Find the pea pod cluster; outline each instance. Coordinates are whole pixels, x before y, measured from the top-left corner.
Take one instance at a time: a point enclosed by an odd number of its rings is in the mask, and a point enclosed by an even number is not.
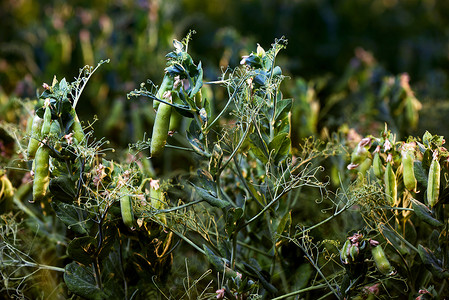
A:
[[[84,131],[70,99],[72,87],[63,79],[59,82],[55,79],[52,86],[45,85],[45,90],[41,95],[35,108],[35,113],[32,119],[32,123],[29,129],[29,140],[27,150],[27,157],[34,160],[32,170],[34,175],[33,186],[33,201],[41,201],[47,197],[47,192],[50,181],[50,176],[51,156],[61,161],[68,159],[73,159],[73,151],[66,149],[74,145],[78,145],[85,142],[86,138]]]
[[[143,85],[140,90],[135,90],[129,93],[128,96],[147,96],[153,100],[153,109],[156,110],[156,114],[152,130],[150,149],[151,157],[157,157],[162,154],[166,144],[168,136],[174,134],[181,126],[184,117],[193,118],[197,115],[197,119],[205,125],[209,116],[203,106],[203,102],[201,90],[203,83],[203,72],[201,62],[196,65],[191,57],[187,52],[188,38],[180,42],[174,39],[174,43],[175,50],[166,55],[168,61],[164,76],[161,84],[155,93],[148,91]]]
[[[343,264],[349,269],[353,266],[365,263],[370,254],[377,268],[381,273],[385,275],[389,275],[393,274],[394,270],[389,261],[382,247],[380,246],[378,241],[368,238],[364,235],[360,233],[356,233],[351,236],[347,238],[340,252],[340,259]],[[361,276],[358,273],[357,276]]]

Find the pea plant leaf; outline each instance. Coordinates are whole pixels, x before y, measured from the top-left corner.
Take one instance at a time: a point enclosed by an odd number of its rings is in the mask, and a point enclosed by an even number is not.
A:
[[[227,212],[225,228],[225,230],[228,235],[228,236],[232,236],[232,235],[243,215],[243,209],[239,207],[237,208],[230,208]]]
[[[263,139],[256,133],[253,133],[249,135],[250,142],[254,146],[250,148],[250,152],[251,152],[264,164],[268,163],[269,152],[268,147]]]
[[[57,216],[64,224],[68,226],[68,228],[76,233],[83,235],[87,233],[87,228],[86,223],[80,222],[80,213],[85,220],[85,213],[80,210],[78,211],[75,206],[67,203],[59,202],[52,202],[53,209],[55,210]]]
[[[88,236],[84,236],[86,237],[81,237],[73,239],[69,244],[67,250],[68,256],[76,261],[81,263],[85,265],[91,264],[94,260],[94,256],[96,251],[96,246],[97,242],[95,238]]]
[[[276,112],[274,120],[277,121],[278,121],[284,118],[292,108],[292,99],[285,99],[281,100],[278,100],[276,103],[277,107],[276,108]]]
[[[75,187],[74,189],[75,183],[66,175],[62,175],[51,179],[49,186],[50,191],[53,195],[53,199],[59,201],[67,203],[73,203],[76,195]]]
[[[444,268],[443,268],[441,260],[437,258],[435,254],[429,249],[421,245],[418,246],[418,251],[419,255],[425,266],[436,278],[441,279],[445,279],[449,278],[449,271],[448,271]]]
[[[289,154],[290,149],[290,145],[291,143],[287,133],[281,133],[274,137],[272,141],[269,143],[268,147],[273,159],[275,164],[278,164],[287,158]]]
[[[423,167],[422,162],[418,161],[415,161],[414,164],[414,170],[415,178],[417,179],[418,183],[422,184],[423,186],[427,188],[427,185],[428,177]]]
[[[429,224],[429,225],[436,226],[438,227],[443,225],[441,222],[433,217],[430,210],[427,206],[415,199],[411,198],[412,206],[415,213],[418,218],[423,221]]]
[[[84,298],[94,300],[98,300],[107,299],[108,295],[103,291],[97,287],[94,276],[87,267],[84,267],[75,262],[73,262],[65,266],[64,280],[69,290],[75,294]]]

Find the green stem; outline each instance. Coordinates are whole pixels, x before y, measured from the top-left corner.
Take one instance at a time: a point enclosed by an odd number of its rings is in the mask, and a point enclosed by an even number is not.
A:
[[[320,289],[326,288],[328,286],[325,284],[321,284],[319,285],[313,286],[302,289],[286,294],[283,295],[272,299],[273,300],[279,300],[294,296],[303,293],[315,290]]]
[[[43,270],[48,270],[60,272],[65,272],[65,269],[63,268],[52,266],[47,265],[43,265],[36,263],[29,262],[24,260],[4,260],[0,263],[3,265],[10,265],[20,267],[30,267],[37,268]]]
[[[178,232],[172,228],[170,228],[170,232],[171,231],[175,234],[180,238],[182,239],[193,247],[198,251],[204,255],[205,255],[205,251],[198,246],[190,240],[184,235]]]
[[[203,199],[200,199],[193,201],[179,206],[168,209],[159,210],[154,214],[165,213],[170,212],[185,208],[186,207],[191,206],[198,203],[203,201]]]

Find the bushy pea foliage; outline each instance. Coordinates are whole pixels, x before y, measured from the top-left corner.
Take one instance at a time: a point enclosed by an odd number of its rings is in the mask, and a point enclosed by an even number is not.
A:
[[[126,149],[112,149],[106,140],[93,137],[93,123],[105,120],[81,121],[77,115],[82,93],[89,79],[106,60],[93,67],[83,67],[74,81],[54,78],[51,84],[45,84],[36,102],[15,101],[22,124],[2,123],[2,133],[15,150],[4,154],[12,159],[1,172],[1,273],[4,284],[1,293],[21,298],[126,299],[283,299],[291,297],[352,299],[381,298],[439,298],[447,293],[447,218],[445,213],[448,190],[448,155],[443,137],[426,133],[422,138],[410,137],[403,141],[397,136],[417,124],[420,106],[411,89],[406,75],[385,76],[378,87],[369,82],[369,68],[353,69],[347,76],[362,83],[359,94],[347,92],[345,84],[335,88],[334,105],[356,102],[357,95],[362,94],[381,100],[365,102],[386,109],[392,129],[386,125],[378,133],[362,138],[345,126],[324,128],[321,140],[317,138],[319,109],[314,92],[320,84],[294,79],[297,99],[285,98],[281,85],[287,80],[275,59],[288,44],[284,38],[277,39],[267,51],[258,44],[255,51],[242,58],[239,67],[224,69],[221,78],[207,82],[202,64],[189,54],[190,33],[184,40],[172,42],[174,49],[166,55],[166,68],[161,70],[158,85],[149,80],[133,91],[126,91],[128,102],[148,101],[130,121],[139,139]],[[178,159],[179,169],[165,172],[164,164]],[[218,89],[225,95],[226,103],[215,102],[214,95]],[[146,114],[153,125],[147,129],[140,118]],[[367,107],[353,107],[351,111],[367,115]],[[38,243],[47,246],[42,254],[37,249]],[[114,128],[112,116],[104,125]],[[120,116],[121,110],[118,105],[113,116]]]

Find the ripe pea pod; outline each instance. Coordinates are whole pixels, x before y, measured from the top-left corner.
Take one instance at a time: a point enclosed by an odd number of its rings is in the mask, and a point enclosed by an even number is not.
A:
[[[374,153],[373,164],[373,169],[374,173],[377,178],[382,179],[384,175],[385,169],[385,168],[383,165],[382,160],[380,156],[380,146],[378,146],[375,151]]]
[[[427,202],[430,207],[433,208],[436,203],[438,202],[440,185],[440,178],[441,168],[438,159],[438,153],[436,150],[433,155],[433,159],[430,166],[429,171],[428,177],[427,194]]]
[[[404,144],[403,149],[401,152],[402,157],[403,173],[403,178],[404,184],[407,189],[411,191],[415,191],[417,182],[414,173],[414,162],[413,145],[409,144]]]
[[[161,155],[165,146],[168,135],[170,121],[170,117],[172,109],[170,105],[164,103],[160,103],[156,114],[151,141],[151,157],[156,157]]]
[[[391,155],[392,154],[388,154],[389,158],[387,158],[387,164],[385,172],[384,177],[385,190],[389,204],[392,206],[397,202],[397,187],[396,176],[393,170],[391,160],[392,160]]]
[[[29,159],[33,159],[39,146],[39,139],[41,139],[41,133],[42,129],[43,121],[39,116],[35,115],[33,119],[30,134],[30,138],[27,149],[27,155]]]
[[[34,163],[34,169],[33,192],[33,201],[38,201],[42,200],[46,196],[47,188],[49,184],[50,180],[49,164],[50,150],[47,146],[41,144],[36,153]]]
[[[167,73],[166,73],[160,86],[156,94],[156,98],[161,99],[166,91],[170,91],[173,89],[174,79]],[[156,110],[157,110],[160,104],[160,102],[158,101],[153,101],[153,109]]]
[[[390,263],[384,252],[383,248],[379,245],[376,246],[371,248],[371,253],[374,261],[379,271],[383,274],[387,275],[392,273],[393,272],[393,268]]]
[[[120,204],[122,219],[123,223],[127,226],[131,228],[134,227],[134,217],[133,213],[132,200],[130,196],[128,195],[128,191],[126,188],[122,188],[121,191]]]

